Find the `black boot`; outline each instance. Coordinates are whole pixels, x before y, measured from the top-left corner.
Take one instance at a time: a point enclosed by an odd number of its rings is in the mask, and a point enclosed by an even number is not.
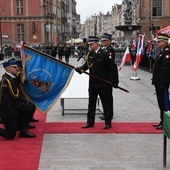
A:
[[[39,119],[35,119],[34,116],[31,120],[31,122],[39,122]]]
[[[22,130],[21,132],[20,130],[19,137],[20,138],[35,138],[37,136],[34,134],[32,134],[26,130]]]
[[[153,127],[158,127],[163,125],[163,122],[161,120],[159,124],[153,124]]]
[[[0,119],[0,124],[3,124],[3,122],[1,118]]]

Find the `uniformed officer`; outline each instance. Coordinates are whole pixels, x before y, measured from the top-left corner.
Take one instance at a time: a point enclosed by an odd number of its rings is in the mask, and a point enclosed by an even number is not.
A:
[[[104,33],[101,39],[101,42],[103,46],[103,49],[106,50],[109,54],[109,56],[110,54],[115,61],[115,52],[114,48],[112,44],[112,35],[107,33]]]
[[[89,69],[90,74],[92,74],[103,79],[108,81],[112,83],[113,87],[118,87],[118,71],[113,58],[105,51],[100,47],[98,38],[94,36],[90,36],[89,39],[88,44],[91,50],[91,52],[87,53],[87,59],[85,63],[80,67],[78,67],[74,70],[81,74],[84,70],[85,71]],[[95,122],[95,115],[96,105],[98,94],[99,96],[102,104],[105,117],[105,125],[102,129],[107,129],[111,128],[112,115],[113,111],[112,102],[112,87],[111,85],[99,80],[94,77],[90,76],[89,79],[89,101],[88,106],[87,121],[85,125],[81,128],[86,128],[93,127]]]
[[[18,67],[15,60],[11,60],[3,63],[3,67],[4,67],[6,71],[2,78],[0,86],[0,114],[5,128],[0,128],[0,136],[13,140],[16,135],[17,127],[18,129],[18,124],[20,124],[20,130],[19,137],[25,137],[32,138],[36,137],[36,135],[28,132],[29,123],[31,120],[33,116],[35,110],[35,106],[33,104],[29,104],[27,100],[20,94],[19,86],[21,81],[20,79],[17,75],[18,71]]]
[[[153,125],[157,129],[163,129],[163,121],[164,111],[168,111],[170,110],[169,93],[168,91],[170,82],[170,52],[168,44],[169,36],[165,34],[159,34],[157,38],[156,39],[158,48],[160,48],[160,50],[155,61],[154,65],[153,74],[152,83],[155,87],[157,100],[160,111],[160,118],[161,120],[159,124]]]
[[[103,48],[107,53],[108,51],[109,56],[111,56],[115,62],[115,51],[112,45],[112,35],[108,33],[104,33],[101,39],[101,42],[103,46]],[[103,113],[102,115],[98,117],[102,120],[106,119],[105,118],[104,114]],[[113,97],[112,96],[112,101],[113,101]],[[112,103],[112,108],[113,106],[113,102]],[[111,113],[112,115],[113,118],[113,113]]]

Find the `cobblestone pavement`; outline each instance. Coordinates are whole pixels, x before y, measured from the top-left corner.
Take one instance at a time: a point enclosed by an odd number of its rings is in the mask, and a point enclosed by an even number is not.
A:
[[[167,167],[163,168],[163,134],[88,134],[80,134],[45,134],[43,140],[41,155],[39,165],[39,170],[159,170],[170,169],[170,159],[169,161],[170,149],[167,150]],[[118,89],[114,89],[113,96],[114,94],[114,117],[113,122],[159,122],[159,111],[156,100],[154,88],[151,84],[151,80],[152,74],[142,70],[138,70],[138,76],[141,80],[130,80],[132,73],[130,66],[126,66],[119,72],[120,80],[120,86],[129,90],[131,93],[126,93]],[[68,115],[62,116],[61,111],[60,100],[58,100],[54,106],[49,112],[47,116],[47,122],[86,122],[86,114]],[[66,103],[66,107],[70,108],[80,106],[83,108],[87,108],[87,100],[82,101],[78,100],[68,100]],[[77,59],[71,57],[70,64],[76,66],[80,66],[82,61],[77,62]],[[96,114],[96,122],[100,122],[99,116]],[[4,71],[1,64],[0,66],[1,73]],[[77,82],[77,90],[81,83]]]

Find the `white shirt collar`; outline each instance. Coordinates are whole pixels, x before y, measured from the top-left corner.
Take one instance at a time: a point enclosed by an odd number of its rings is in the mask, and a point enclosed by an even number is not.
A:
[[[97,53],[99,51],[100,47],[95,51]]]
[[[5,73],[7,74],[13,78],[15,78],[17,77],[8,72]]]

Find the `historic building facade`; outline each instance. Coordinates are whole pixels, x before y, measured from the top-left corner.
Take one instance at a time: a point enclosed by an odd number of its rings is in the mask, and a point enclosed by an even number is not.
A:
[[[3,45],[8,44],[18,44],[21,40],[25,40],[29,44],[54,44],[63,43],[72,38],[80,37],[82,38],[86,38],[90,35],[94,35],[101,36],[105,32],[111,33],[116,41],[122,41],[124,37],[124,33],[115,29],[115,26],[121,25],[125,24],[123,15],[126,7],[125,6],[126,0],[122,1],[122,4],[114,4],[110,7],[110,11],[105,14],[100,13],[91,16],[81,25],[80,20],[81,16],[77,14],[76,9],[76,0],[6,0],[0,3],[0,35],[2,35],[1,42]],[[131,8],[132,12],[132,24],[135,25],[137,24],[142,26],[138,32],[145,34],[148,39],[151,37],[151,34],[155,34],[157,29],[159,29],[169,25],[170,21],[170,0],[131,0],[132,6]]]
[[[1,29],[0,33],[2,34],[2,45],[9,44],[18,44],[21,40],[25,40],[29,44],[57,44],[61,42],[64,42],[69,39],[72,35],[73,30],[76,30],[76,0],[5,0],[5,2],[0,2],[0,20]]]
[[[132,25],[140,25],[142,26],[140,30],[135,31],[134,34],[137,32],[144,34],[145,34],[146,39],[150,39],[150,38],[153,33],[155,36],[157,30],[167,26],[168,25],[170,25],[170,0],[131,0],[130,2],[132,3],[131,8]],[[89,34],[90,33],[95,33],[94,29],[99,30],[97,33],[98,36],[105,32],[112,33],[114,39],[119,42],[124,40],[124,33],[115,29],[115,26],[124,25],[125,25],[124,18],[124,13],[126,9],[126,0],[125,0],[120,4],[115,4],[111,7],[112,11],[112,17],[111,21],[110,20],[110,15],[106,14],[103,14],[99,13],[98,15],[92,16],[87,20],[85,22],[83,28],[86,28],[82,34],[82,35],[86,35],[87,38]],[[95,23],[98,26],[104,25],[101,29],[93,27]],[[108,28],[108,22],[109,21],[111,22]],[[97,24],[96,21],[96,17],[97,19]],[[107,22],[107,27],[106,25]]]

